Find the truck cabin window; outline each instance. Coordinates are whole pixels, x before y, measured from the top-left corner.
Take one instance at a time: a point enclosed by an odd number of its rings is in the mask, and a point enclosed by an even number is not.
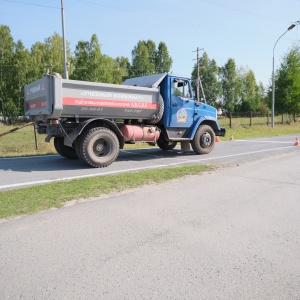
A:
[[[173,83],[173,92],[174,96],[185,98],[191,98],[191,94],[190,93],[188,81],[184,81],[177,79],[175,79]]]

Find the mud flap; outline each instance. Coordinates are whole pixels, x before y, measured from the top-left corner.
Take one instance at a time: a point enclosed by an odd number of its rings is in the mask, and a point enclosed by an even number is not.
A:
[[[184,151],[190,151],[191,150],[190,145],[190,141],[188,140],[184,141],[182,141],[181,144],[181,150]]]

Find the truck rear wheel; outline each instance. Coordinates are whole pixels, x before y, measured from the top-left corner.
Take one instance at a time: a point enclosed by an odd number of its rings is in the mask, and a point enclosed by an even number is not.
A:
[[[87,130],[83,133],[78,146],[79,147],[80,157],[84,162],[93,167],[99,167],[97,168],[105,167],[109,165],[115,161],[118,155],[119,151],[119,141],[115,134],[110,129],[102,127],[98,127]]]
[[[69,159],[77,159],[78,157],[75,150],[72,148],[64,145],[64,138],[60,137],[55,137],[54,140],[54,146],[57,152],[62,156]]]
[[[213,149],[215,144],[215,134],[212,128],[208,125],[201,125],[197,130],[193,140],[191,142],[192,147],[194,151],[198,154],[206,154],[210,153]]]

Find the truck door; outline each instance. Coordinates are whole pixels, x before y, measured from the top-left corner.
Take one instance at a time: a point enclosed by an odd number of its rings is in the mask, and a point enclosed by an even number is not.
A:
[[[189,81],[184,79],[175,78],[171,84],[171,98],[170,105],[171,115],[170,120],[169,127],[188,128],[192,125],[194,117],[195,106],[195,102],[192,96],[191,86]]]

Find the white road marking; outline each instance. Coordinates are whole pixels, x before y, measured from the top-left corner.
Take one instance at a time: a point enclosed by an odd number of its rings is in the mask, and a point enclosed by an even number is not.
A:
[[[247,140],[240,139],[236,140],[233,140],[238,142],[239,141],[253,143],[273,143],[277,144],[275,143],[282,144],[294,144],[290,142],[278,141],[268,141],[252,140]]]
[[[236,154],[222,156],[216,157],[211,157],[203,158],[195,160],[186,160],[179,162],[166,164],[162,164],[153,166],[146,167],[134,168],[123,170],[107,172],[102,174],[92,174],[84,175],[54,179],[45,180],[20,183],[8,185],[4,185],[0,186],[0,190],[13,188],[20,187],[24,187],[32,185],[37,185],[49,183],[53,182],[68,181],[72,180],[77,179],[102,176],[115,174],[128,172],[144,170],[149,169],[153,169],[180,165],[188,163],[192,163],[199,162],[208,161],[216,159],[221,159],[235,157],[255,154],[285,149],[292,148],[296,146],[286,146],[288,147],[283,147],[271,149],[267,149],[263,150],[247,152]],[[172,158],[177,160],[179,158]],[[148,155],[151,156],[153,155]]]
[[[279,150],[291,148],[294,148],[294,146],[287,146],[289,147],[284,147],[272,149],[259,150],[259,151],[246,152],[242,153],[229,155],[216,157],[202,158],[204,159],[195,160],[185,161],[187,162],[175,163],[169,165],[171,166],[181,164],[189,162],[198,162],[210,160],[216,159],[220,159],[234,157],[248,155],[261,153],[265,152],[269,152]]]
[[[147,169],[152,169],[157,168],[166,167],[166,165],[159,165],[155,166],[139,168],[135,168],[123,170],[115,171],[108,172],[100,174],[90,174],[77,176],[60,178],[54,179],[45,180],[20,183],[8,185],[4,185],[0,186],[0,190],[3,189],[7,189],[15,187],[22,187],[32,185],[44,184],[54,182],[68,181],[76,179],[87,178],[92,177],[96,177],[121,173],[127,172],[136,171]]]

